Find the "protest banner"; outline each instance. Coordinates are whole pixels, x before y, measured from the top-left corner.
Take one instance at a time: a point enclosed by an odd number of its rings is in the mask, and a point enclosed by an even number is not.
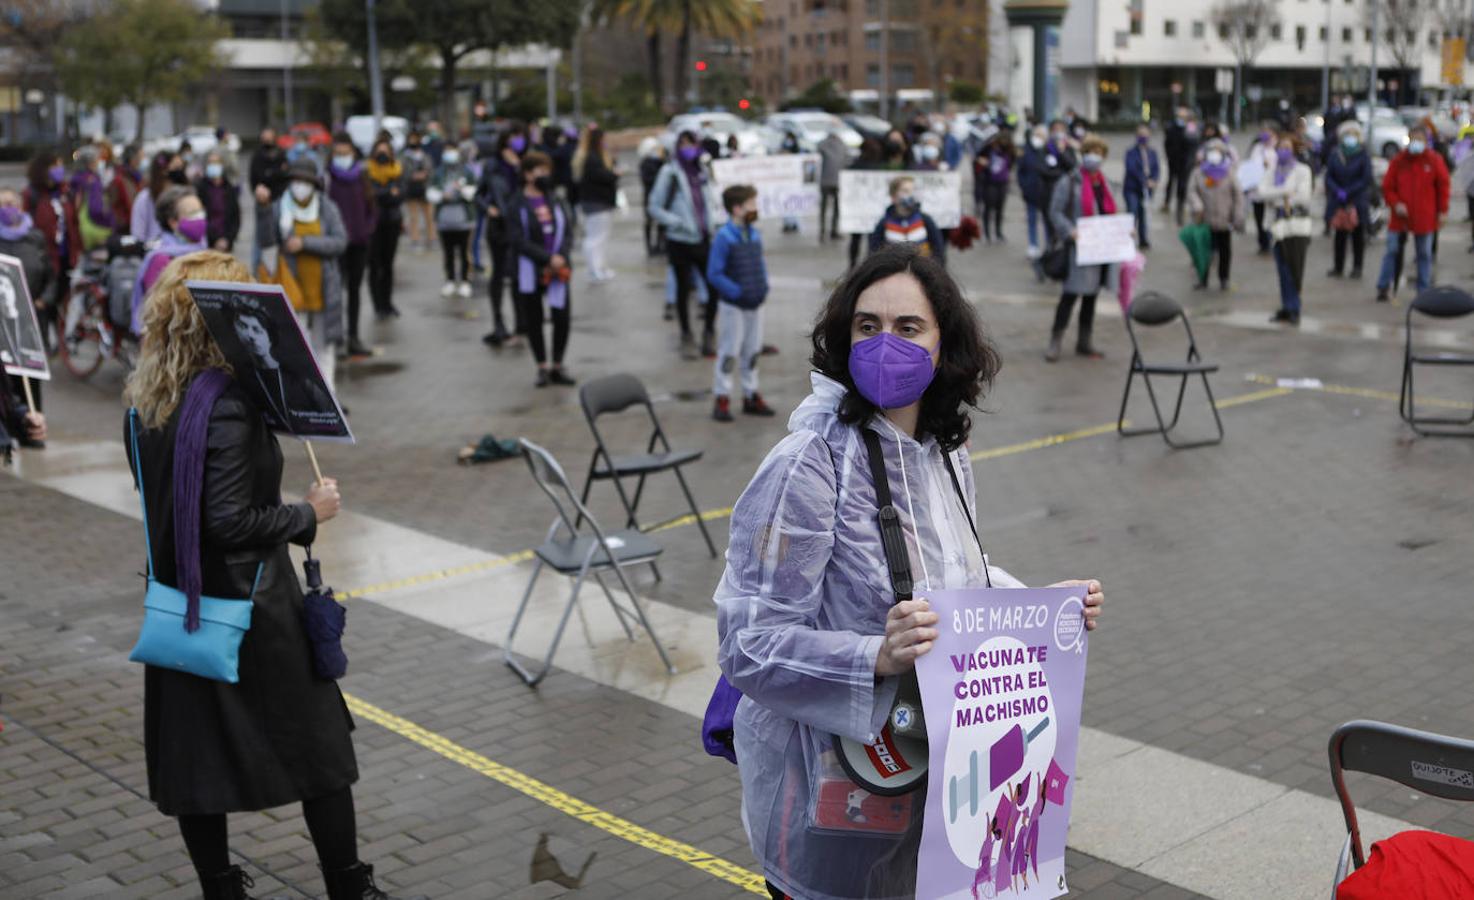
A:
[[[847,170],[840,173],[840,230],[847,233],[869,234],[875,229],[890,203],[889,186],[894,178],[903,176],[914,180],[916,197],[921,203],[921,209],[935,221],[938,228],[948,229],[957,227],[961,220],[961,176],[958,172],[867,170]]]
[[[21,260],[12,256],[0,254],[0,360],[6,374],[44,380],[50,379],[47,353]]]
[[[1252,154],[1238,165],[1236,176],[1240,190],[1246,193],[1253,191],[1259,186],[1266,174],[1265,167],[1262,161],[1257,154]]]
[[[187,287],[210,332],[235,374],[236,381],[255,399],[270,427],[276,432],[304,439],[351,442],[355,441],[340,405],[329,387],[281,285],[227,282],[187,281]]]
[[[1130,214],[1083,216],[1076,221],[1076,252],[1075,261],[1077,265],[1091,265],[1120,263],[1135,259],[1137,249],[1134,234],[1134,217]]]
[[[820,196],[818,179],[820,160],[818,154],[775,154],[764,156],[752,156],[714,160],[710,165],[718,194],[729,186],[744,184],[751,185],[757,190],[760,218],[780,218],[810,216],[818,214]]]
[[[970,589],[927,592],[927,598],[940,620],[933,650],[916,662],[929,743],[929,777],[915,895],[922,900],[967,900],[997,897],[1045,900],[1066,894],[1065,848],[1076,759],[1087,650],[1082,587],[1031,589]]]

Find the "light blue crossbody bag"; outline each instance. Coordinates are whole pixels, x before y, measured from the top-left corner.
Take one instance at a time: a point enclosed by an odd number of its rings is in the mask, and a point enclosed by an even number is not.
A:
[[[131,661],[173,670],[232,684],[239,682],[238,666],[240,645],[251,623],[254,595],[265,565],[259,563],[250,598],[226,599],[203,596],[199,598],[199,626],[192,632],[185,626],[189,603],[185,591],[162,584],[155,578],[142,471],[137,439],[138,419],[136,410],[130,410],[129,423],[135,473],[142,507],[148,561],[144,619],[138,640],[129,657]]]

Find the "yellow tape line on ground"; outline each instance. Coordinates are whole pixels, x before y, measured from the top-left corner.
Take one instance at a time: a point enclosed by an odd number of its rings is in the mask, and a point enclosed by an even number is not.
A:
[[[596,828],[656,853],[670,857],[752,893],[768,896],[762,876],[729,861],[714,856],[695,847],[664,836],[589,804],[519,771],[498,763],[485,756],[350,694],[344,693],[345,700],[353,713],[456,763]]]
[[[494,559],[433,571],[399,579],[338,592],[335,597],[340,600],[356,599],[372,594],[389,592],[497,569],[533,559],[533,550],[527,549]],[[1114,432],[1117,426],[1111,423],[974,452],[970,457],[973,462],[1000,458],[1072,442]],[[1217,402],[1220,409],[1254,402],[1291,393],[1289,388],[1272,388],[1242,395]],[[697,518],[690,513],[648,527],[647,533],[657,533],[695,524]],[[732,511],[731,506],[701,512],[701,520],[709,522],[729,517]],[[1132,423],[1128,419],[1125,424],[1129,428]],[[1249,380],[1261,381],[1257,376]]]
[[[498,558],[437,570],[382,583],[352,589],[335,593],[336,599],[343,600],[358,598],[369,594],[386,592],[483,572],[511,565],[532,559],[533,551],[529,549],[509,554]]]
[[[1284,390],[1299,390],[1332,394],[1393,402],[1401,402],[1401,396],[1398,392],[1325,383],[1321,383],[1320,387],[1288,388]],[[1418,407],[1427,406],[1469,410],[1472,402],[1433,397],[1417,397]],[[1263,384],[1278,384],[1278,379],[1270,376],[1254,375],[1246,379],[1252,382]]]

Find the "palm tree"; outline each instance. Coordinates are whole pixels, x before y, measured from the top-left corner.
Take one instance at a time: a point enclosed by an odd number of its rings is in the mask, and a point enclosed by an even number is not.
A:
[[[646,35],[648,75],[652,102],[663,105],[668,98],[664,91],[662,38],[665,33],[677,32],[674,98],[677,103],[684,102],[690,75],[690,44],[693,30],[715,37],[736,37],[748,34],[761,18],[761,8],[757,0],[591,0],[590,20],[599,23],[621,18],[643,29]]]

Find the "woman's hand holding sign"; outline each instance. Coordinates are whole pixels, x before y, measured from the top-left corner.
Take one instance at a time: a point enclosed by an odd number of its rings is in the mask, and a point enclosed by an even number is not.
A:
[[[341,500],[336,479],[326,478],[313,484],[308,490],[305,497],[306,502],[313,507],[318,523],[325,522],[335,517],[341,508]]]
[[[913,668],[916,659],[930,651],[938,635],[935,625],[940,621],[938,615],[932,611],[927,600],[919,598],[900,602],[891,608],[887,617],[885,633],[877,659],[875,670],[877,676],[886,676],[899,674]]]
[[[1084,599],[1084,608],[1085,626],[1087,630],[1093,630],[1097,628],[1104,602],[1103,585],[1097,580],[1086,580],[1072,579],[1055,583],[1050,587],[1072,587],[1077,586],[1084,587],[1087,593]]]

